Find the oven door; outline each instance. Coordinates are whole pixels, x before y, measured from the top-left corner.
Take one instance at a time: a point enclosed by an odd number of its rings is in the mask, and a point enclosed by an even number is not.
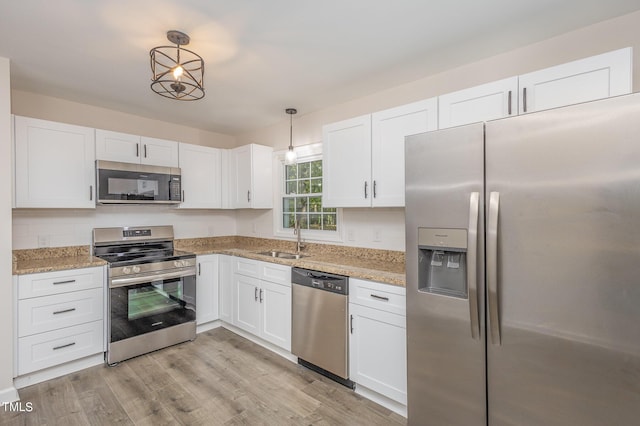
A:
[[[98,160],[97,165],[97,184],[98,202],[102,204],[119,204],[123,203],[136,204],[156,203],[175,204],[181,202],[181,182],[180,169],[175,168],[113,162]]]
[[[195,321],[196,287],[195,267],[188,267],[167,272],[138,276],[119,277],[110,280],[110,343],[126,339],[181,324]]]

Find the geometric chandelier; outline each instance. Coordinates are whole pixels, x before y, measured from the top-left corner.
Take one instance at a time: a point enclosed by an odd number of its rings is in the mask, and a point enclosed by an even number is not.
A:
[[[192,51],[180,47],[188,44],[190,40],[188,35],[179,31],[173,30],[167,32],[167,39],[177,46],[159,46],[150,50],[152,77],[151,89],[156,93],[165,97],[178,100],[197,100],[203,98],[205,94],[203,85],[204,63],[203,58]]]

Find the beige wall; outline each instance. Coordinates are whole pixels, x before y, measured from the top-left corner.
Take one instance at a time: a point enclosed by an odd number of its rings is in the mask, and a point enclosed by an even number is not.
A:
[[[114,110],[107,109],[23,91],[13,90],[11,107],[14,114],[54,121],[127,133],[150,137],[173,140],[193,144],[223,148],[233,148],[235,144],[235,137],[227,135],[198,129],[124,113]]]
[[[10,89],[10,63],[8,59],[0,57],[0,283],[3,289],[3,297],[0,297],[0,403],[15,400],[16,394],[13,385],[13,325],[12,268],[11,237],[12,233],[11,216],[12,157],[11,152]]]

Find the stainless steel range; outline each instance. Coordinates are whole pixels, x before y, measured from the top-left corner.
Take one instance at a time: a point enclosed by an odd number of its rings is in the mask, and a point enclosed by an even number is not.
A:
[[[93,230],[93,254],[109,263],[109,339],[106,363],[113,365],[123,360],[179,343],[194,339],[196,335],[196,254],[174,250],[172,226],[97,228]]]

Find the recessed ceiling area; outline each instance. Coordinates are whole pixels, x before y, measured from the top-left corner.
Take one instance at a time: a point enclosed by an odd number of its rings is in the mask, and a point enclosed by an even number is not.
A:
[[[235,135],[285,120],[284,108],[295,106],[302,115],[557,35],[575,29],[640,9],[638,0],[521,0],[400,1],[362,0],[309,2],[273,0],[267,2],[192,0],[56,0],[30,0],[21,2],[7,1],[0,4],[0,55],[11,60],[11,89],[32,92],[215,132]],[[206,94],[203,100],[182,102],[161,97],[151,91],[150,48],[168,44],[165,33],[170,30],[184,31],[192,38],[188,48],[198,53],[205,61],[204,85]]]

